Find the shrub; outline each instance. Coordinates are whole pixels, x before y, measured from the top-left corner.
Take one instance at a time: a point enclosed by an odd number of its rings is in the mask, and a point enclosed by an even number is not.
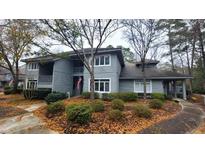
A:
[[[100,100],[98,100],[96,101],[91,103],[91,105],[93,112],[100,112],[104,111],[104,102]]]
[[[4,89],[4,94],[7,95],[14,93],[13,92],[13,88],[10,86],[5,86]]]
[[[57,102],[56,101],[65,99],[69,96],[65,93],[57,92],[52,92],[54,93],[49,93],[45,98],[45,100],[48,104],[53,102]]]
[[[102,95],[102,99],[106,101],[110,101],[114,99],[122,99],[124,101],[135,101],[138,97],[137,93],[129,92],[121,92],[119,93],[105,93]]]
[[[151,118],[152,114],[151,110],[147,107],[148,106],[137,104],[139,105],[134,106],[133,110],[134,114],[140,117],[149,118]]]
[[[158,99],[155,99],[151,100],[151,101],[149,105],[150,107],[154,109],[158,109],[162,108],[163,104],[163,101]]]
[[[38,99],[44,99],[50,92],[51,94],[51,89],[50,89],[44,88],[46,89],[39,89],[33,90],[29,89],[23,90],[23,94],[26,100],[27,99],[35,99],[33,98]]]
[[[118,99],[114,99],[111,103],[112,110],[113,109],[117,109],[121,111],[124,109],[124,102],[122,100]]]
[[[109,119],[114,120],[112,121],[117,121],[122,119],[123,117],[122,111],[121,111],[117,109],[114,109],[110,111],[109,114]]]
[[[91,94],[91,92],[84,92],[80,95],[85,99],[89,99]],[[99,98],[99,94],[95,92],[94,94],[94,98],[97,99]]]
[[[90,105],[84,104],[74,104],[70,105],[66,107],[67,121],[70,122],[82,124],[86,124],[86,123],[90,122],[92,114],[92,107],[91,109]]]
[[[166,100],[165,99],[165,95],[162,93],[151,93],[151,97],[154,99]]]
[[[63,102],[61,101],[57,102],[56,102],[48,105],[47,112],[52,114],[56,114],[57,113],[65,110],[65,107]]]

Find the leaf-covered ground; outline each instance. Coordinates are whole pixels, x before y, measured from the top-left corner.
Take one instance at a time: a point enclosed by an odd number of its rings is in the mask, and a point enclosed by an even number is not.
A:
[[[181,109],[180,105],[175,103],[171,101],[166,101],[166,102],[162,109],[156,110],[158,109],[152,109],[153,115],[154,116],[150,119],[146,119],[137,117],[132,114],[132,106],[138,103],[144,104],[148,104],[149,100],[143,101],[145,100],[139,100],[135,102],[129,102],[125,104],[125,110],[123,111],[124,117],[124,119],[120,121],[116,122],[109,120],[108,113],[110,110],[110,102],[105,102],[105,112],[93,113],[92,117],[92,121],[89,124],[85,125],[75,125],[77,124],[68,125],[66,121],[66,116],[64,112],[57,115],[55,115],[49,118],[46,117],[46,107],[43,107],[38,110],[34,112],[37,116],[41,117],[46,124],[47,127],[60,133],[96,133],[94,134],[101,133],[105,134],[108,133],[110,134],[115,133],[126,133],[130,134],[137,133],[137,132],[154,124],[163,120],[171,118],[177,114]],[[80,98],[72,98],[74,99],[66,100],[64,101],[65,105],[79,103],[88,103],[88,100],[87,100]]]

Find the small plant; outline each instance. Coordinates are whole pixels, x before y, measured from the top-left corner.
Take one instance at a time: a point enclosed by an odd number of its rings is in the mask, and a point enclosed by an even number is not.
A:
[[[57,102],[56,102],[48,105],[47,112],[52,114],[56,114],[56,113],[64,111],[65,109],[64,103],[61,101]]]
[[[80,95],[85,99],[90,99],[91,92],[84,92]],[[99,98],[99,94],[95,92],[94,94],[94,98],[97,99]]]
[[[9,86],[5,86],[4,89],[4,94],[7,95],[8,95],[13,93],[13,87]]]
[[[111,93],[103,93],[102,96],[102,100],[106,101],[110,101],[113,100],[113,95],[112,97]]]
[[[106,101],[110,101],[114,99],[122,99],[124,101],[136,101],[138,97],[138,94],[137,93],[129,92],[121,92],[117,93],[105,93],[102,95],[102,99]]]
[[[105,107],[104,106],[104,102],[100,100],[99,100],[92,102],[91,105],[93,112],[100,112],[104,111]]]
[[[45,101],[49,104],[53,102],[54,102],[65,99],[69,96],[65,93],[58,92],[54,92],[49,94],[45,97]]]
[[[114,121],[118,121],[122,119],[123,118],[123,114],[122,111],[121,111],[117,109],[114,109],[110,111],[109,114],[109,119]]]
[[[114,99],[111,103],[111,104],[112,109],[117,109],[121,111],[124,109],[124,101],[120,99]]]
[[[140,116],[138,117],[151,118],[152,116],[152,112],[151,111],[147,106],[138,104],[139,105],[134,106],[133,111],[135,115]]]
[[[162,108],[163,104],[164,104],[162,100],[157,99],[153,99],[153,101],[152,99],[149,105],[150,107],[154,109],[158,109]]]
[[[162,93],[151,93],[151,97],[154,99],[166,100],[165,99],[165,95]]]
[[[69,122],[81,124],[85,124],[90,122],[92,114],[92,107],[91,109],[90,105],[84,104],[73,104],[66,107],[67,122],[68,121]]]

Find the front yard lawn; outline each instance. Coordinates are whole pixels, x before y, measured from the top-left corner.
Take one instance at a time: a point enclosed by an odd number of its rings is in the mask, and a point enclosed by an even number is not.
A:
[[[115,133],[119,134],[120,133],[126,133],[130,134],[139,132],[139,131],[163,120],[171,118],[177,114],[181,109],[180,105],[172,101],[170,101],[166,100],[162,108],[160,109],[151,109],[152,113],[152,117],[150,118],[145,118],[139,117],[133,114],[133,107],[137,104],[142,104],[148,106],[148,105],[151,100],[145,100],[139,99],[136,101],[130,102],[126,102],[125,105],[123,112],[122,110],[123,117],[122,119],[118,121],[114,121],[109,118],[109,113],[111,109],[111,102],[107,101],[104,101],[105,106],[105,110],[102,112],[94,112],[92,115],[91,121],[87,124],[82,125],[78,124],[67,124],[66,114],[65,112],[61,112],[54,115],[48,115],[47,112],[47,107],[44,107],[40,108],[33,113],[38,116],[45,122],[47,127],[60,133],[101,133],[105,134],[108,133],[110,134]],[[79,98],[72,98],[70,99],[64,100],[65,107],[66,106],[72,104],[88,104],[91,102],[87,99]]]

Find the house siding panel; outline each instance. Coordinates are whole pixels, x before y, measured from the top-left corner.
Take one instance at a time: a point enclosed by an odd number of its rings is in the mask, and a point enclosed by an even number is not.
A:
[[[155,92],[160,93],[164,93],[163,83],[162,80],[152,80],[152,92],[154,93]]]
[[[107,78],[111,79],[111,92],[119,92],[119,75],[121,70],[121,66],[119,62],[118,58],[116,54],[110,54],[111,58],[111,65],[109,66],[103,66],[95,67],[94,70],[95,78]],[[88,86],[90,77],[89,73],[85,67],[84,68],[84,82],[83,91],[88,91],[89,85]]]
[[[119,92],[134,92],[134,80],[120,80],[119,87]]]
[[[73,69],[72,62],[68,60],[59,60],[54,63],[53,74],[53,91],[66,92],[70,92],[72,95],[73,83],[73,75],[72,77]]]

